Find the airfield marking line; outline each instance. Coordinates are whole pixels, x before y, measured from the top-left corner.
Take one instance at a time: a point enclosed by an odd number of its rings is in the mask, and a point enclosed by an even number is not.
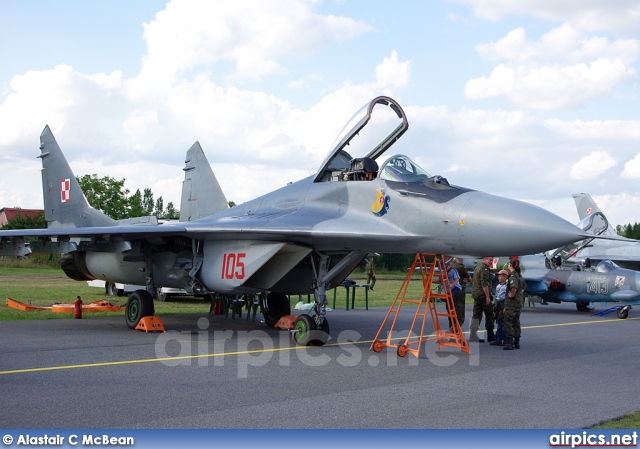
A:
[[[145,363],[156,363],[166,361],[170,361],[207,358],[226,356],[241,355],[298,350],[309,348],[305,346],[292,346],[294,347],[264,349],[216,353],[148,359],[130,360],[107,362],[103,362],[83,364],[33,368],[0,371],[0,375],[17,374],[51,371],[112,366]],[[618,319],[605,319],[589,321],[526,326],[522,326],[522,329],[536,329],[552,327],[591,324],[620,322],[624,322],[632,320],[640,320],[640,317],[636,318],[628,318],[624,320]],[[323,347],[328,347],[344,345],[351,345],[370,344],[375,340],[360,340],[358,341],[350,341],[325,344]],[[406,339],[406,337],[396,337],[391,340],[399,340]],[[467,330],[464,334],[469,334]]]
[[[618,322],[623,322],[633,320],[640,320],[640,318],[628,318],[626,319],[603,319],[584,322],[579,322],[561,323],[541,325],[521,326],[523,330],[524,329],[531,329],[552,327],[567,326],[587,324],[609,323]]]
[[[75,369],[97,367],[115,366],[122,365],[144,363],[152,363],[181,360],[206,358],[239,355],[286,351],[307,349],[309,347],[303,346],[293,346],[295,347],[277,348],[252,350],[217,353],[204,354],[185,356],[165,357],[161,358],[147,359],[130,360],[107,362],[102,362],[72,365],[65,365],[48,367],[30,368],[12,370],[0,371],[0,375],[50,371]],[[345,342],[343,343],[337,343],[325,344],[324,347],[333,346],[337,346],[341,344],[356,344],[364,342]]]

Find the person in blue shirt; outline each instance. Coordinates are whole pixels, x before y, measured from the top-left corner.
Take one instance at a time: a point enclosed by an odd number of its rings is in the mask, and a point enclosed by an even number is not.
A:
[[[494,339],[490,344],[494,346],[504,346],[507,342],[506,330],[504,327],[504,314],[505,302],[507,291],[507,286],[506,282],[509,275],[506,270],[500,270],[497,275],[499,282],[495,290],[495,301],[494,312],[495,316],[494,318],[497,323],[497,330]]]
[[[456,310],[460,307],[459,300],[465,301],[462,294],[462,288],[460,284],[460,277],[458,272],[451,264],[451,258],[446,264],[447,275],[453,299],[454,305]],[[451,320],[449,317],[449,332],[452,332],[453,329]],[[459,321],[460,326],[463,324]],[[464,307],[464,304],[461,306]]]

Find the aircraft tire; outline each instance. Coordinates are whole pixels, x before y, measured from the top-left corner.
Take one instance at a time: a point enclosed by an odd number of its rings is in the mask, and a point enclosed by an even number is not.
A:
[[[316,327],[315,321],[307,314],[299,315],[294,324],[294,329],[293,337],[297,344],[301,346],[309,346],[313,345],[313,341],[312,334]]]
[[[578,311],[582,312],[587,311],[588,307],[588,302],[583,301],[579,301],[577,302],[576,303],[576,307]]]
[[[293,337],[297,344],[303,346],[322,346],[327,342],[330,336],[330,330],[328,320],[325,318],[321,327],[318,329],[315,319],[307,314],[299,315],[294,324],[294,332]]]
[[[106,295],[111,296],[116,296],[118,289],[116,289],[116,287],[114,283],[110,282],[106,282],[105,285],[105,291]]]
[[[282,293],[269,293],[267,297],[267,307],[263,314],[266,325],[273,328],[278,322],[282,316],[288,315],[292,314],[288,297]]]
[[[170,299],[171,295],[163,292],[162,293],[161,289],[157,289],[156,292],[156,299],[163,302],[171,300]]]
[[[146,290],[135,290],[129,297],[126,304],[125,317],[127,325],[130,329],[134,329],[142,318],[148,316],[153,316],[155,312],[153,302],[153,298]]]
[[[619,309],[618,308],[617,315],[619,319],[626,319],[628,316],[629,309],[627,307],[623,307]]]

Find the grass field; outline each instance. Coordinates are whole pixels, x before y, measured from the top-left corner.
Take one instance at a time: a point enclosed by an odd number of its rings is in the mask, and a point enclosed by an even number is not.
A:
[[[38,306],[50,306],[56,303],[73,303],[77,296],[81,296],[84,303],[106,299],[115,304],[126,304],[126,297],[108,297],[103,289],[88,286],[86,282],[75,281],[68,278],[59,268],[55,268],[27,265],[23,267],[13,264],[0,264],[0,297],[8,298]],[[155,301],[156,315],[184,314],[208,314],[211,305],[206,300],[190,297],[176,297],[167,302]],[[379,275],[374,291],[369,291],[369,307],[390,306],[402,284],[402,273]],[[4,300],[0,304],[0,321],[56,319],[70,318],[70,314],[41,311],[22,311],[7,307]],[[613,420],[594,427],[604,429],[631,429],[640,427],[640,412],[636,412],[617,420]],[[419,298],[421,293],[421,284],[419,276],[415,276],[416,282],[410,282],[406,298]],[[339,287],[336,293],[336,308],[345,308],[345,288]],[[83,316],[87,318],[105,316],[124,316],[124,312],[94,312]],[[355,306],[360,309],[365,307],[364,289],[357,289]],[[307,301],[306,297],[291,296],[292,307],[300,300]],[[349,277],[360,283],[366,282],[365,276],[355,275]],[[329,306],[333,306],[333,290],[328,293]],[[471,300],[467,294],[467,303]]]

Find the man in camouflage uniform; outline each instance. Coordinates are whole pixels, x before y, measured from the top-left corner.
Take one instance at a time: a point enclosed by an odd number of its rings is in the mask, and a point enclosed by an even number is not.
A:
[[[494,260],[492,256],[483,257],[482,264],[477,264],[474,271],[472,286],[472,295],[474,302],[473,313],[470,328],[470,342],[478,342],[482,343],[486,340],[478,338],[477,333],[484,313],[486,321],[485,326],[487,331],[488,341],[492,342],[494,338],[494,330],[493,309],[491,300],[492,276],[489,269]]]
[[[467,269],[463,264],[463,260],[459,258],[453,258],[451,266],[456,269],[459,275],[460,279],[460,285],[462,289],[456,300],[455,304],[455,308],[458,320],[461,327],[465,321],[465,313],[466,293],[466,289],[467,283],[471,281],[471,278]]]
[[[503,349],[506,350],[520,349],[520,339],[521,335],[520,316],[523,303],[523,292],[526,288],[526,283],[520,273],[520,261],[516,259],[510,261],[508,266],[510,274],[507,284],[507,297],[505,301],[504,325],[507,335],[507,342]]]
[[[374,259],[373,257],[370,257],[368,262],[366,266],[366,270],[367,276],[368,277],[367,282],[370,287],[368,288],[372,291],[374,290],[374,286],[376,282]]]

